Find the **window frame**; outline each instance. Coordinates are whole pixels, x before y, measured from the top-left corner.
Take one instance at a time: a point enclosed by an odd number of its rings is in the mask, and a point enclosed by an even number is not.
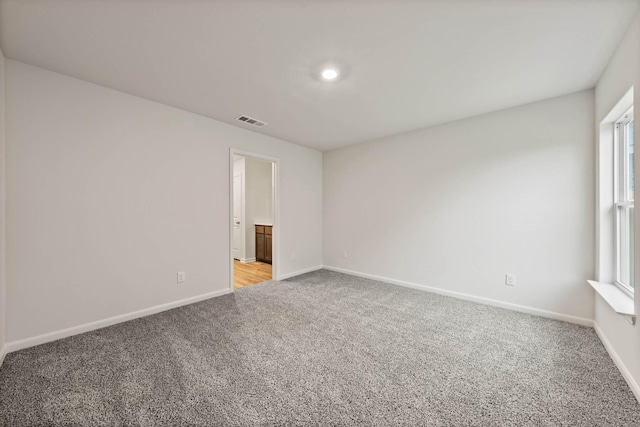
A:
[[[634,111],[633,106],[614,122],[614,217],[615,231],[614,235],[615,245],[615,285],[630,297],[634,297],[635,282],[634,277],[630,278],[634,286],[632,287],[621,280],[622,274],[622,258],[626,257],[630,267],[630,274],[634,275],[634,260],[631,254],[627,254],[621,253],[623,247],[629,247],[629,244],[623,245],[622,239],[629,239],[630,230],[623,231],[621,218],[626,213],[625,210],[631,210],[630,220],[634,221],[635,212],[633,199],[629,199],[627,193],[629,186],[627,180],[629,176],[629,166],[628,137],[627,128],[629,124],[634,121]],[[631,236],[631,245],[634,245],[634,240]],[[633,227],[633,224],[628,224],[627,227]],[[631,252],[635,253],[635,247]],[[635,156],[635,145],[634,147],[634,158]]]

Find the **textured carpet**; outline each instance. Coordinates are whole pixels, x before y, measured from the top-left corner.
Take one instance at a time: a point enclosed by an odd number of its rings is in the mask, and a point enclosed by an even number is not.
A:
[[[10,354],[0,370],[0,424],[6,426],[41,425],[344,425],[523,426],[639,426],[640,407],[592,329],[321,270],[281,282],[271,282],[243,288],[230,295]]]

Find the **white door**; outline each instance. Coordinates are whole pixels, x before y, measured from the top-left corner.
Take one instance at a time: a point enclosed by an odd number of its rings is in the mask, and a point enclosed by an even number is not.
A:
[[[235,175],[233,182],[233,255],[234,259],[240,260],[242,256],[242,246],[243,242],[242,235],[242,192],[243,188],[242,183],[242,175]]]

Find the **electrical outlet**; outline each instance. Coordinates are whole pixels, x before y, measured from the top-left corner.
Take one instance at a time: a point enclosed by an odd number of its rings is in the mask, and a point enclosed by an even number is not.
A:
[[[516,284],[516,278],[515,274],[511,274],[507,273],[505,276],[505,284],[509,286],[515,286]]]
[[[291,254],[291,261],[296,261],[296,254],[295,252]]]
[[[177,283],[182,283],[186,281],[186,274],[183,270],[183,272],[178,272],[177,275]]]
[[[348,251],[344,250],[342,256],[345,260],[347,257],[347,252]]]

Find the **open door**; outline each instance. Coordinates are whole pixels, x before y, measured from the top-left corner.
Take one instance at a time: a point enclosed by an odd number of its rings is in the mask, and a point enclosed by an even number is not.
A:
[[[232,290],[275,279],[277,280],[278,252],[278,159],[232,149],[231,148],[230,160],[230,286]]]
[[[242,227],[243,227],[242,220],[242,193],[243,189],[242,180],[242,175],[235,175],[233,179],[233,258],[239,261],[242,257],[243,242]]]

